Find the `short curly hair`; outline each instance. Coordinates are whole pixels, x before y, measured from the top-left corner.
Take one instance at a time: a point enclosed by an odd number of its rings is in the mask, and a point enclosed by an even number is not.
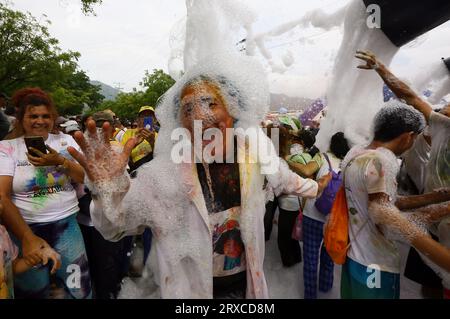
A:
[[[374,129],[374,140],[382,142],[388,142],[396,138],[405,133],[412,132],[418,134],[422,132],[425,126],[425,120],[423,115],[413,108],[401,102],[396,101],[389,103],[376,114],[373,125]]]
[[[17,110],[16,115],[18,128],[23,129],[22,125],[25,113],[28,107],[39,106],[46,106],[54,120],[58,117],[58,113],[52,99],[49,94],[44,91],[40,88],[36,87],[28,87],[19,90],[15,92],[11,100],[12,103]]]

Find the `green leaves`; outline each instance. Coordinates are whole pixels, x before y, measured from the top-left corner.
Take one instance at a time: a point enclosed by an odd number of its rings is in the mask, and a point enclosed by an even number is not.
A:
[[[102,3],[102,0],[81,0],[82,5],[82,9],[83,13],[87,15],[90,14],[95,14],[93,7],[93,5]]]
[[[163,94],[171,87],[172,87],[175,82],[169,75],[165,73],[161,70],[154,69],[152,74],[147,69],[145,72],[145,76],[142,82],[138,83],[143,87],[147,88],[147,92],[155,92],[156,99],[153,105],[155,104],[157,99]]]
[[[152,73],[145,71],[145,78],[139,83],[144,89],[143,91],[135,89],[129,93],[121,93],[116,97],[115,101],[104,101],[99,107],[92,112],[107,109],[111,109],[119,118],[131,120],[137,118],[138,112],[141,106],[148,105],[156,107],[158,99],[171,87],[172,87],[175,82],[171,77],[162,70],[158,70],[154,69]]]
[[[83,71],[79,70],[77,62],[80,57],[80,53],[72,51],[63,52],[58,46],[59,42],[49,34],[48,29],[49,21],[40,22],[29,13],[24,13],[10,9],[4,4],[0,3],[0,89],[9,95],[18,89],[29,86],[37,86],[49,92],[54,98],[58,111],[63,115],[79,114],[85,104],[94,107],[98,106],[104,98],[99,93],[99,87],[89,84],[89,78]]]

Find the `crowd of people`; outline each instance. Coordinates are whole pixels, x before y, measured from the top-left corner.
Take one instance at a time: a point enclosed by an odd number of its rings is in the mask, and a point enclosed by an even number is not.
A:
[[[269,290],[263,270],[265,242],[270,238],[277,208],[278,246],[283,267],[292,267],[303,262],[303,278],[291,284],[303,283],[305,299],[317,299],[318,291],[327,292],[333,288],[335,264],[339,263],[324,243],[324,233],[331,231],[327,221],[337,210],[333,201],[340,189],[345,192],[348,239],[340,281],[342,298],[372,298],[399,299],[400,293],[401,261],[397,242],[412,246],[405,275],[423,285],[423,297],[449,298],[450,280],[450,104],[437,111],[394,75],[371,52],[358,52],[356,57],[366,62],[359,68],[376,71],[399,99],[382,107],[373,122],[373,140],[367,145],[351,145],[342,132],[334,132],[327,150],[320,151],[314,146],[317,129],[304,128],[297,119],[282,117],[277,121],[260,125],[257,136],[268,149],[275,149],[270,138],[279,137],[279,152],[266,154],[265,161],[239,162],[240,153],[245,152],[251,158],[261,159],[260,147],[254,155],[246,143],[228,153],[228,146],[240,137],[227,138],[227,129],[236,128],[244,118],[245,102],[232,79],[201,74],[175,85],[159,107],[141,106],[135,123],[123,123],[109,110],[70,119],[59,117],[50,95],[38,88],[26,88],[16,91],[10,100],[5,94],[0,95],[0,106],[8,111],[0,114],[0,298],[36,298],[113,299],[118,297],[124,277],[135,275],[129,261],[137,243],[143,246],[142,266],[154,256],[154,262],[145,271],[153,271],[159,298],[269,298]],[[225,136],[222,142],[224,162],[174,164],[163,150],[172,144],[163,130],[171,131],[179,125],[195,136],[194,121],[203,121],[203,134],[207,128],[218,128]],[[372,282],[374,270],[378,278]],[[269,165],[277,168],[269,172]]]

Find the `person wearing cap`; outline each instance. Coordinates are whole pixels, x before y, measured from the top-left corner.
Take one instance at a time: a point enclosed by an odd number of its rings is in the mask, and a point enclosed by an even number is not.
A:
[[[102,128],[104,123],[109,123],[109,133],[111,137],[110,142],[111,145],[116,148],[120,150],[122,147],[121,143],[120,143],[113,137],[114,131],[114,125],[115,119],[113,114],[111,111],[105,110],[107,111],[100,111],[93,114],[91,118],[94,120],[99,131]]]
[[[70,120],[60,125],[64,130],[64,133],[68,134],[72,136],[75,132],[80,130],[80,128],[78,124],[79,123],[74,120]]]
[[[137,124],[138,125],[136,129],[127,130],[123,136],[121,144],[125,145],[130,138],[136,137],[138,138],[138,142],[132,151],[129,162],[130,172],[134,171],[142,165],[152,160],[153,158],[153,152],[155,141],[157,135],[155,123],[157,123],[154,108],[150,106],[142,106],[139,111],[138,115]],[[149,123],[150,121],[152,125],[147,124],[147,128],[144,123]]]
[[[111,110],[109,109],[107,109],[100,112],[104,112],[107,113],[111,115],[114,121],[117,117],[116,114]]]
[[[60,132],[64,132],[64,128],[62,127],[62,123],[63,124],[69,121],[70,120],[62,116],[58,116],[55,121],[54,126],[52,132],[52,134],[59,134]]]

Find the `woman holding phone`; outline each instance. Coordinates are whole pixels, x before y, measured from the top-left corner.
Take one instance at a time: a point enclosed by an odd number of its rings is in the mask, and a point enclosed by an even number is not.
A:
[[[53,101],[47,93],[38,88],[26,88],[16,92],[12,100],[18,111],[17,118],[18,138],[0,142],[0,194],[4,207],[4,223],[14,236],[17,242],[21,242],[22,254],[28,253],[29,239],[24,234],[33,233],[40,241],[41,246],[50,245],[60,255],[62,267],[54,275],[56,280],[51,279],[48,265],[35,268],[15,278],[15,294],[17,298],[88,298],[92,295],[87,260],[82,236],[76,220],[76,214],[79,210],[77,196],[72,183],[81,183],[85,180],[82,167],[69,156],[67,146],[78,147],[71,136],[64,134],[51,134],[57,114]]]

